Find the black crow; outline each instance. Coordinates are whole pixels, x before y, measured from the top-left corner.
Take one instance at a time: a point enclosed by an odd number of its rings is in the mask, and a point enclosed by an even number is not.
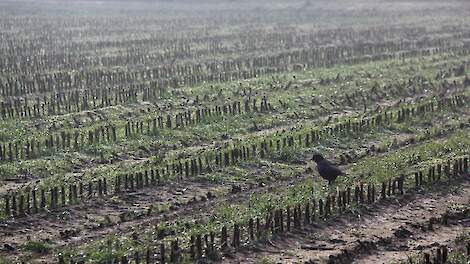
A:
[[[317,169],[321,177],[328,181],[329,186],[330,185],[334,183],[337,177],[344,174],[343,172],[327,160],[321,155],[320,154],[317,154],[313,155],[312,160],[316,162],[317,166]]]

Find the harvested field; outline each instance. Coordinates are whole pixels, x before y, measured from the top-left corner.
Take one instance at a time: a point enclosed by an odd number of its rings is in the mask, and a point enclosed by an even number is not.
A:
[[[162,0],[73,0],[69,1],[3,0],[0,6],[0,263],[367,263],[464,263],[470,262],[470,76],[470,1],[377,0],[214,1]],[[343,173],[331,183],[311,158],[321,154]]]

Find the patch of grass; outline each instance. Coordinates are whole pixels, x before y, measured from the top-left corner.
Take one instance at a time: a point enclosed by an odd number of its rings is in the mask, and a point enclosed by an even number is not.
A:
[[[273,153],[270,158],[274,161],[291,164],[293,163],[298,164],[303,162],[302,159],[302,154],[297,147],[292,147],[290,148],[285,148],[280,150]]]
[[[100,240],[91,242],[86,246],[86,250],[77,252],[75,248],[65,248],[61,253],[64,257],[66,262],[70,256],[74,256],[74,261],[79,261],[83,260],[86,263],[107,263],[113,260],[117,257],[119,258],[123,256],[131,251],[138,249],[139,245],[138,242],[129,238],[120,236],[110,235]]]
[[[470,138],[468,138],[468,131],[463,131],[455,134],[444,140],[436,140],[405,149],[401,149],[389,154],[366,159],[356,164],[350,169],[349,174],[355,176],[356,178],[361,175],[367,175],[371,172],[373,172],[372,177],[368,177],[368,181],[378,182],[389,177],[392,171],[397,175],[403,173],[411,167],[417,169],[426,167],[431,164],[445,161],[441,157],[451,158],[449,155],[458,156],[467,153],[470,146]],[[351,176],[350,180],[355,180]]]
[[[455,242],[457,244],[463,244],[469,242],[470,242],[470,231],[466,231],[468,232],[463,232],[456,237]]]
[[[40,241],[28,241],[28,242],[21,246],[24,250],[34,252],[34,253],[45,254],[49,253],[51,249],[49,245],[44,242]]]
[[[270,258],[266,256],[263,257],[259,258],[258,258],[255,263],[258,264],[272,264],[276,263],[275,261]]]
[[[469,260],[465,254],[461,252],[451,252],[449,255],[447,264],[448,263],[457,264],[467,264],[470,262],[468,262]]]

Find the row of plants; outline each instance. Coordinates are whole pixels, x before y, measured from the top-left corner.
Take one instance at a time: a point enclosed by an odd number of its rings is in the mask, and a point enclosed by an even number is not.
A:
[[[350,202],[359,197],[358,203],[370,203],[379,199],[385,191],[385,196],[411,191],[416,187],[420,188],[424,184],[428,184],[457,181],[456,176],[468,172],[468,150],[470,146],[470,142],[467,136],[468,131],[458,132],[446,139],[435,140],[375,157],[366,158],[356,163],[347,171],[348,177],[339,181],[335,188],[323,188],[320,184],[309,179],[288,187],[283,187],[260,194],[252,194],[246,202],[222,204],[197,218],[193,216],[171,223],[162,223],[143,232],[139,232],[138,240],[124,236],[112,236],[95,242],[74,253],[65,250],[63,256],[83,256],[87,262],[101,261],[119,259],[125,254],[130,258],[134,256],[133,252],[144,252],[148,249],[163,243],[170,244],[177,240],[181,254],[187,254],[185,258],[190,259],[191,250],[196,251],[194,237],[212,233],[218,235],[223,228],[238,225],[243,234],[242,245],[250,241],[249,225],[255,223],[254,219],[262,219],[276,211],[288,208],[294,209],[299,205],[310,204],[310,217],[321,218],[329,215],[324,204],[329,200],[330,205],[338,213],[348,209],[341,206],[341,198],[345,190],[349,189]],[[271,225],[262,231],[271,234]],[[304,222],[305,213],[302,205],[302,226]],[[354,186],[359,186],[359,196],[355,192]],[[416,181],[415,171],[419,173],[420,180]],[[220,242],[215,244],[223,246],[223,237]],[[388,169],[387,173],[383,173],[384,167]],[[295,219],[291,221],[293,227]],[[161,253],[157,251],[155,257]],[[227,240],[232,240],[230,235]],[[334,201],[339,202],[336,206]],[[321,210],[319,203],[323,206]]]

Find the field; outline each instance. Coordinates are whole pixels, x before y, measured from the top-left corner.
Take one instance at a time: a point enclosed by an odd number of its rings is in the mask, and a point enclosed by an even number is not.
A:
[[[0,263],[367,263],[470,263],[470,5],[469,1],[379,0],[276,0],[242,1],[218,0],[62,1],[2,0],[0,10]],[[319,175],[311,156],[319,152],[346,173],[331,186]]]

